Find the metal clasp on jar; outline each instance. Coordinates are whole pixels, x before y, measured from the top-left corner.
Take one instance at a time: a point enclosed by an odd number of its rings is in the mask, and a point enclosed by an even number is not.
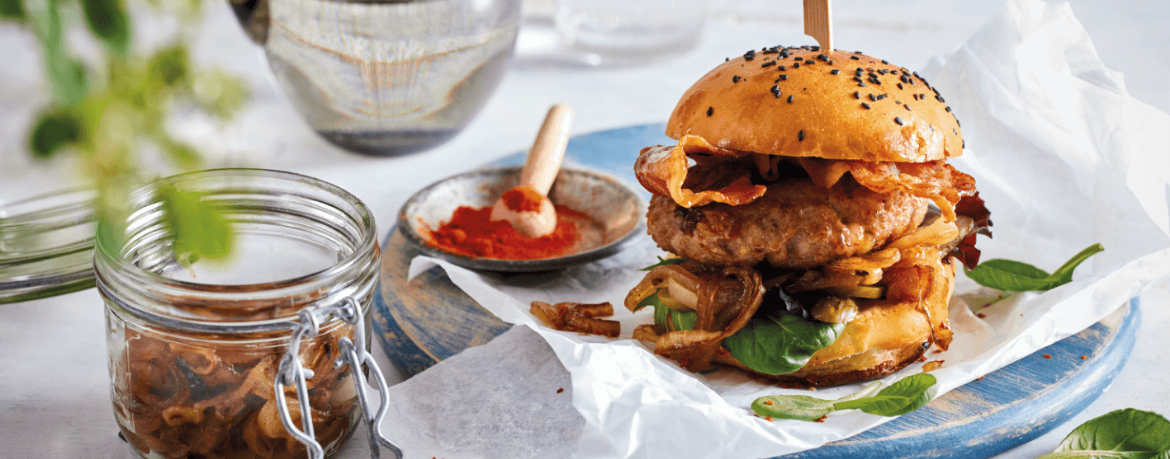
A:
[[[315,437],[309,401],[309,393],[306,380],[313,378],[313,372],[302,365],[299,355],[301,341],[316,336],[319,331],[319,324],[331,317],[336,317],[354,326],[355,342],[344,336],[338,340],[341,354],[334,363],[336,369],[347,363],[354,373],[354,382],[361,407],[363,419],[369,431],[371,457],[380,459],[382,446],[389,449],[396,459],[403,458],[401,449],[381,433],[381,424],[389,407],[388,388],[382,372],[370,353],[366,351],[366,341],[364,321],[360,306],[353,298],[347,298],[336,304],[301,310],[290,338],[288,348],[280,362],[274,384],[275,397],[280,418],[286,430],[299,442],[305,445],[311,459],[324,459],[324,449]],[[366,385],[361,375],[362,364],[366,366],[377,384],[373,387],[382,395],[380,405],[376,413],[371,412]],[[302,409],[300,429],[296,426],[290,413],[284,394],[285,386],[293,385],[296,389],[299,405]]]

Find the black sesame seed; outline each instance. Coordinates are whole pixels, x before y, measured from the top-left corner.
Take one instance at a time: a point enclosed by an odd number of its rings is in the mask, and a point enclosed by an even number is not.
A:
[[[814,45],[807,48],[811,51],[820,51],[820,47],[816,45]]]
[[[761,66],[761,68],[765,68],[776,64],[776,61],[770,61],[763,63]]]
[[[729,58],[725,57],[725,62],[729,61]]]
[[[965,150],[965,139],[964,141],[963,139],[961,148],[964,148]]]
[[[861,106],[865,109],[869,109],[872,107],[869,104],[865,103],[861,103]]]
[[[881,94],[877,96],[877,100],[881,100],[886,98],[887,96],[887,94]]]
[[[898,75],[898,70],[890,70],[890,74],[894,75]]]
[[[859,91],[855,91],[853,94],[855,98],[856,99],[860,99],[860,96]]]
[[[902,83],[907,83],[909,82],[909,78],[904,75],[903,74],[900,78],[900,81],[904,82]]]
[[[782,50],[781,50],[779,55],[782,59],[790,56],[790,53],[788,49],[784,49]]]
[[[781,65],[779,67],[778,65],[778,70],[782,71],[786,71],[787,70],[785,66]]]
[[[956,120],[956,125],[960,127],[961,127],[961,124],[957,118],[955,118]]]
[[[903,121],[898,117],[895,117],[894,120],[896,124],[900,125],[904,125]]]
[[[951,108],[948,106],[946,106],[945,109],[946,112],[951,112]]]
[[[737,83],[739,82],[741,78],[737,75],[734,75],[732,79],[733,83]]]
[[[805,135],[803,130],[802,130],[798,132],[798,141],[803,141]]]
[[[900,89],[904,89],[902,83],[897,83],[897,87]]]
[[[815,64],[815,61],[810,60],[807,60],[803,62],[807,65],[811,65]]]
[[[755,57],[756,52],[754,50],[750,50],[743,55],[743,56],[746,61],[750,61],[754,59]]]
[[[877,74],[872,71],[867,72],[867,75],[872,78],[876,78],[877,76]]]
[[[787,80],[788,76],[789,75],[780,75],[780,80],[783,81]]]
[[[834,75],[836,75],[840,73],[840,70],[838,69],[832,69],[830,73]]]
[[[888,74],[890,72],[886,69],[880,69],[878,72],[879,74],[884,75]]]
[[[775,85],[770,88],[770,92],[775,96],[773,97],[779,98],[781,94],[781,89],[780,91],[779,85]]]
[[[862,80],[859,76],[855,76],[854,78],[853,76],[853,80],[860,83],[862,82]]]
[[[860,82],[859,84],[858,82],[858,87],[865,87],[867,86],[866,83],[862,82]]]
[[[882,60],[881,62],[884,64],[888,65],[890,63],[886,60]]]
[[[792,103],[793,101],[793,95],[789,95],[787,99],[787,103]]]
[[[794,68],[799,68],[800,66],[800,62],[794,62],[793,67]]]
[[[854,51],[855,54],[865,54],[861,51]]]
[[[945,99],[940,95],[938,95],[936,94],[935,98],[940,102],[945,103]]]
[[[708,117],[712,116],[713,114],[713,107],[709,107],[706,113]]]
[[[858,56],[850,56],[850,59],[855,60],[860,60]]]
[[[904,108],[908,111],[912,111],[911,107],[908,105],[903,105]]]
[[[876,98],[875,97],[872,93],[868,95],[870,101],[876,101],[880,99]]]

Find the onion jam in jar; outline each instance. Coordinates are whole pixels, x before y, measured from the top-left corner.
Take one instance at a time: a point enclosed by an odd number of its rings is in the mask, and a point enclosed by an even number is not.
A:
[[[296,325],[307,316],[301,312],[349,302],[367,317],[381,256],[373,216],[356,197],[331,184],[296,174],[264,170],[228,169],[197,172],[161,179],[132,194],[132,210],[121,244],[107,240],[109,231],[99,230],[95,260],[96,281],[104,300],[112,403],[123,437],[143,458],[305,458],[307,448],[288,431],[281,410],[297,425],[302,425],[302,415],[311,414],[311,433],[328,457],[337,453],[362,419],[354,371],[343,357],[343,343],[351,344],[356,332],[368,335],[370,320],[354,325],[332,314],[314,322],[315,333],[294,346],[306,376],[307,394],[298,394],[295,384],[278,384],[278,371]],[[170,187],[201,193],[202,200],[222,209],[232,229],[232,251],[225,259],[179,262],[174,250],[172,230],[163,217],[160,190]]]

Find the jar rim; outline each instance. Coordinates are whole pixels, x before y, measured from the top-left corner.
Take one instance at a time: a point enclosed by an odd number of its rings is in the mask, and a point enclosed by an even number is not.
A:
[[[118,296],[106,285],[112,280],[103,271],[111,269],[127,279],[117,280],[124,286],[128,280],[139,286],[144,285],[173,292],[169,297],[214,298],[227,302],[242,300],[236,296],[262,294],[280,298],[283,291],[289,296],[320,294],[320,288],[311,288],[316,284],[331,280],[341,281],[351,269],[377,259],[377,230],[371,211],[361,200],[344,189],[325,181],[293,172],[248,168],[225,168],[204,170],[180,174],[156,180],[131,192],[131,200],[139,210],[158,202],[157,191],[164,187],[204,180],[229,179],[263,179],[305,184],[339,199],[352,209],[345,209],[347,216],[351,210],[361,230],[360,240],[353,240],[353,250],[341,259],[320,270],[286,279],[258,283],[223,285],[194,282],[171,278],[140,266],[128,258],[127,244],[115,250],[109,240],[111,236],[107,222],[99,222],[95,256],[98,285],[104,295],[115,300]],[[188,324],[177,328],[198,329],[202,332],[210,328],[228,328],[241,332],[258,331],[257,327],[275,329],[286,329],[288,323],[297,319],[296,313],[271,318],[240,320],[209,320],[205,317],[191,317],[148,310],[132,301],[117,300],[117,305],[142,318],[154,321],[164,320],[170,326]]]

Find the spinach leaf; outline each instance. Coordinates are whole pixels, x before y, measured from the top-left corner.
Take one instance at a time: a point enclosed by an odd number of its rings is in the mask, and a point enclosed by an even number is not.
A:
[[[1078,266],[1091,256],[1104,250],[1100,244],[1093,244],[1075,255],[1055,272],[1050,274],[1034,266],[1021,262],[1002,259],[993,259],[980,264],[973,269],[966,271],[967,276],[981,285],[999,290],[1012,291],[1045,291],[1071,282],[1073,273]]]
[[[884,416],[897,416],[917,410],[932,400],[937,390],[935,386],[938,380],[930,373],[920,373],[905,378],[882,390],[873,396],[837,402],[833,404],[835,409],[858,409],[866,413]]]
[[[780,419],[792,419],[808,421],[816,421],[826,416],[834,410],[832,401],[801,395],[774,395],[757,398],[751,405],[752,410],[759,416]]]
[[[681,257],[669,258],[657,257],[658,262],[649,266],[640,269],[640,271],[649,271],[657,267],[662,266],[672,265],[682,263],[686,261],[686,259]]]
[[[1091,256],[1105,250],[1101,244],[1095,244],[1088,247],[1075,255],[1063,265],[1056,270],[1053,275],[1057,282],[1053,287],[1065,284],[1071,282],[1072,278],[1073,272],[1078,266]]]
[[[1091,420],[1074,429],[1058,446],[1054,452],[1041,458],[1047,459],[1079,457],[1154,459],[1170,458],[1170,421],[1156,413],[1129,408],[1116,410]]]
[[[723,340],[723,346],[738,360],[750,369],[762,373],[775,375],[791,373],[806,365],[813,353],[834,343],[845,328],[845,324],[832,324],[808,320],[792,314],[780,313],[763,318],[753,318],[742,330]]]
[[[1036,267],[1020,262],[1002,259],[995,259],[986,261],[966,272],[970,278],[979,284],[1000,290],[1013,291],[1047,290],[1050,274]]]
[[[671,321],[672,321],[675,330],[693,330],[696,322],[697,322],[697,312],[693,311],[677,311],[672,309],[666,308],[669,312]]]
[[[645,307],[650,306],[654,307],[656,315],[657,315],[659,309],[668,309],[663,306],[661,301],[657,293],[649,296],[640,301],[635,307],[634,312],[636,312],[641,309]]]
[[[692,330],[697,320],[697,312],[693,311],[678,311],[662,305],[656,294],[647,298],[644,302],[652,298],[654,299],[654,321],[657,326],[663,328],[670,328],[676,330]],[[640,302],[638,308],[643,307]],[[669,322],[672,327],[667,327]]]
[[[809,396],[799,395],[774,395],[757,398],[751,405],[753,411],[759,416],[780,419],[793,419],[809,421],[816,421],[834,411],[834,401],[821,399]],[[881,386],[881,381],[876,381],[854,393],[838,399],[837,402],[852,400],[869,396],[878,390]]]

